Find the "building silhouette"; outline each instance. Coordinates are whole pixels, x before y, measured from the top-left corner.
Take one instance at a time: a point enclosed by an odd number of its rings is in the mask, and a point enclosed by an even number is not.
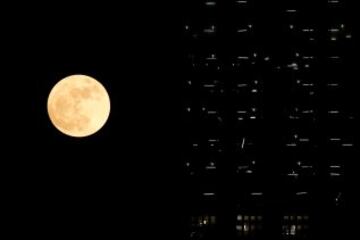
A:
[[[353,70],[351,5],[344,1],[258,1],[254,0],[228,1],[205,0],[186,2],[183,12],[183,51],[182,100],[184,135],[182,158],[185,189],[184,239],[318,239],[333,236],[343,239],[345,232],[345,198],[344,165],[353,160],[355,119],[354,112],[354,83],[350,76]]]

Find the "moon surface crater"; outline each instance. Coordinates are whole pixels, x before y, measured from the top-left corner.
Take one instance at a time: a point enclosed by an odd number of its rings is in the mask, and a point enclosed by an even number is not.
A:
[[[58,82],[52,89],[49,95],[47,105],[49,117],[54,126],[61,132],[67,135],[75,137],[83,137],[91,135],[100,130],[106,122],[110,113],[110,99],[106,90],[102,84],[93,78],[85,75],[71,75]]]

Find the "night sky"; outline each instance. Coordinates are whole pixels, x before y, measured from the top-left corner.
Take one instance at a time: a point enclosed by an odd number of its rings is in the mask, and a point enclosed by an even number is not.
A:
[[[184,66],[183,11],[185,7],[179,3],[155,3],[147,1],[109,5],[97,3],[91,4],[39,4],[27,3],[20,6],[10,6],[2,11],[10,13],[9,17],[1,16],[2,37],[3,83],[1,90],[2,103],[5,109],[1,119],[4,123],[2,129],[2,161],[4,168],[6,204],[3,208],[10,213],[7,219],[12,235],[52,239],[57,236],[70,237],[80,237],[113,235],[117,238],[132,239],[164,238],[170,240],[183,237],[188,219],[185,209],[192,200],[184,201],[186,189],[183,176],[182,149],[185,135],[190,130],[183,125],[183,88]],[[52,125],[47,114],[47,98],[52,87],[61,79],[72,74],[84,74],[93,77],[102,83],[109,93],[111,104],[110,116],[104,127],[92,136],[85,138],[72,138],[62,134]],[[273,118],[262,126],[267,131],[264,140],[267,150],[276,158],[276,154],[265,141],[272,141],[271,135],[281,124]],[[267,41],[266,35],[260,42],[270,43],[261,46],[275,52],[272,46],[281,47],[274,36]],[[355,83],[348,100],[349,108],[355,107]],[[272,15],[264,9],[265,16],[256,16],[259,21],[265,22]],[[283,100],[278,96],[272,99],[269,94],[270,104],[279,104]],[[229,43],[225,37],[216,44],[225,46]],[[353,61],[350,56],[348,69],[354,70]],[[269,89],[274,89],[282,84],[270,85]],[[265,174],[263,182],[270,176]],[[259,128],[257,134],[263,134]]]
[[[146,237],[153,232],[165,231],[158,229],[168,225],[168,213],[179,211],[172,206],[175,192],[176,176],[180,171],[175,169],[178,156],[176,146],[180,112],[173,111],[178,104],[176,88],[178,77],[176,73],[179,51],[176,33],[162,20],[169,16],[150,3],[140,3],[120,3],[119,7],[96,3],[83,5],[67,4],[56,5],[46,4],[39,6],[31,4],[9,7],[8,11],[14,13],[1,23],[5,29],[3,50],[5,63],[6,85],[2,90],[7,112],[3,132],[6,171],[6,184],[10,192],[8,209],[11,214],[10,226],[15,228],[12,234],[26,236],[92,236],[98,232],[103,238],[107,233],[119,236],[129,234]],[[48,117],[46,107],[48,94],[56,82],[71,74],[84,74],[94,77],[105,86],[111,98],[111,113],[106,125],[93,136],[81,139],[65,136],[53,127]],[[176,25],[181,21],[168,20]]]

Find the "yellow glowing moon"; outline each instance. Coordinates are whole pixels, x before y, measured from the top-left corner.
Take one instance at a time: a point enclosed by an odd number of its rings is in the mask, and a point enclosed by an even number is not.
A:
[[[102,128],[108,119],[110,112],[110,99],[106,90],[102,84],[93,78],[85,75],[71,75],[58,82],[52,89],[48,97],[47,108],[50,119],[52,123],[60,132],[73,137],[85,137],[93,134]]]

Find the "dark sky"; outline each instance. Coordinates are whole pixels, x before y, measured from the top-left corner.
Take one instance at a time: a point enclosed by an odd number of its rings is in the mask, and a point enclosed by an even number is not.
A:
[[[4,171],[7,203],[4,207],[10,212],[8,222],[14,235],[54,238],[54,236],[89,236],[110,234],[127,239],[152,238],[176,239],[182,230],[182,188],[179,144],[182,139],[180,112],[181,46],[181,27],[180,1],[157,2],[149,1],[127,1],[109,5],[97,3],[25,4],[3,8],[10,16],[1,15],[2,43],[0,57],[3,61],[1,94],[4,110],[2,116],[2,142]],[[111,101],[111,111],[109,119],[104,128],[94,135],[83,139],[71,138],[62,134],[54,128],[48,118],[46,106],[48,94],[55,83],[65,77],[73,74],[84,74],[94,77],[107,88]]]
[[[71,4],[35,6],[31,4],[9,7],[8,11],[13,13],[3,21],[5,31],[2,57],[5,61],[4,87],[2,91],[6,112],[3,116],[4,124],[3,135],[4,161],[6,165],[7,186],[10,192],[8,209],[12,214],[11,226],[21,226],[22,231],[15,231],[15,235],[38,236],[55,236],[75,230],[74,236],[112,233],[119,236],[124,234],[149,235],[151,231],[159,232],[159,220],[164,219],[176,188],[174,184],[176,151],[170,150],[176,146],[178,117],[172,108],[177,104],[175,89],[177,74],[170,69],[176,69],[177,44],[174,40],[176,33],[161,20],[166,17],[154,4],[138,2],[142,7],[134,3],[123,3],[121,8],[96,4],[77,6]],[[111,113],[108,121],[102,130],[90,137],[82,139],[72,138],[63,135],[52,126],[47,115],[46,100],[54,83],[71,74],[86,74],[99,80],[108,90],[111,100]],[[178,23],[168,18],[169,25]]]

